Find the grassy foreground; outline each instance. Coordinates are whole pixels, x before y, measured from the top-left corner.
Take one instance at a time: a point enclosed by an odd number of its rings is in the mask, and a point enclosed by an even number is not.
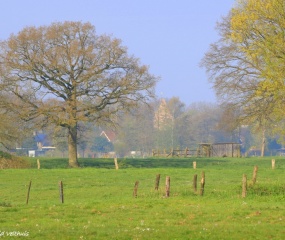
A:
[[[285,159],[277,158],[275,170],[271,169],[271,158],[262,158],[183,159],[119,159],[120,170],[115,171],[113,159],[80,159],[82,168],[76,169],[67,169],[67,159],[40,159],[41,169],[36,169],[36,159],[30,159],[33,169],[12,169],[0,170],[0,238],[7,239],[159,239],[278,239],[285,239]],[[198,183],[203,170],[206,176],[205,192],[203,197],[192,191],[193,174],[198,174]],[[248,174],[248,190],[246,199],[241,197],[242,174]],[[171,182],[170,197],[165,199],[165,176],[170,176]],[[64,204],[60,203],[58,182],[63,181],[64,195]],[[254,165],[258,166],[257,182],[253,187],[251,179]],[[156,174],[161,174],[160,187],[158,191],[154,190]],[[139,180],[138,197],[133,197],[134,182]],[[29,202],[25,204],[30,180],[32,181]],[[192,168],[192,161],[197,161],[197,169]]]

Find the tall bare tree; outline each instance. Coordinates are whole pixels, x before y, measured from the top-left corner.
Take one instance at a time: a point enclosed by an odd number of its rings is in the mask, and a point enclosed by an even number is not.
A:
[[[264,132],[261,149],[265,149],[265,131],[274,119],[274,112],[276,109],[276,98],[264,87],[263,83],[267,81],[268,75],[264,74],[266,67],[266,63],[263,58],[253,52],[249,52],[244,49],[248,48],[250,40],[245,38],[244,41],[238,42],[232,39],[233,32],[232,21],[233,13],[231,12],[227,17],[223,18],[217,27],[220,35],[219,41],[211,45],[209,50],[205,55],[202,61],[201,65],[206,68],[211,82],[221,103],[231,107],[235,113],[235,110],[239,112],[237,119],[238,124],[258,124],[259,128]]]
[[[141,65],[138,59],[127,54],[127,48],[122,46],[120,40],[106,35],[96,35],[94,26],[89,23],[73,22],[64,22],[62,23],[54,23],[49,26],[33,27],[27,27],[15,35],[11,35],[9,39],[0,43],[1,82],[5,87],[5,91],[12,95],[17,96],[17,101],[4,103],[11,109],[18,109],[21,116],[24,120],[40,119],[42,123],[53,124],[64,127],[68,130],[69,162],[70,167],[78,167],[77,152],[77,127],[78,121],[90,121],[112,123],[117,111],[127,110],[135,106],[139,102],[147,102],[153,95],[153,91],[157,78],[150,74],[147,66]]]

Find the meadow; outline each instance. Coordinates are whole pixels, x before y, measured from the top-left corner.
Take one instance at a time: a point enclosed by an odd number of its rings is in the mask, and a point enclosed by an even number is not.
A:
[[[120,170],[115,170],[113,159],[79,159],[81,169],[68,169],[68,159],[40,158],[41,169],[37,169],[37,163],[35,158],[28,159],[31,163],[31,167],[27,169],[0,169],[0,238],[9,239],[164,239],[284,239],[285,233],[285,161],[282,157],[276,158],[276,169],[271,169],[271,158],[216,158],[118,159]],[[245,173],[248,178],[247,196],[242,199],[242,177]],[[202,172],[205,172],[205,189],[203,197],[199,195],[199,183]],[[165,182],[166,176],[170,176],[170,197],[165,198]],[[258,171],[256,185],[252,184],[253,167],[258,165]],[[63,182],[64,203],[61,203],[59,195],[59,181]],[[196,173],[198,177],[198,192],[193,191],[193,177]],[[154,190],[157,173],[161,175],[159,190]],[[133,197],[134,183],[139,180],[137,197]],[[30,180],[31,184],[29,200],[27,205],[27,194]],[[193,161],[197,161],[197,168],[193,170]]]

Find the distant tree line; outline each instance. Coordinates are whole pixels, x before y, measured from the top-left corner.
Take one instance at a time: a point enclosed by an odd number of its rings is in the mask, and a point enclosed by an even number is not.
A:
[[[122,114],[117,116],[117,123],[116,127],[99,126],[92,123],[86,123],[80,122],[78,125],[78,152],[80,157],[95,157],[102,153],[116,152],[117,156],[130,156],[131,151],[136,151],[142,156],[150,156],[153,149],[170,151],[172,148],[184,150],[186,147],[192,150],[196,150],[199,143],[234,142],[240,143],[243,154],[256,154],[260,155],[262,135],[262,132],[256,131],[255,125],[243,125],[233,129],[230,124],[235,124],[235,118],[228,111],[217,104],[211,103],[194,103],[187,106],[176,97],[168,99],[159,99],[152,101],[149,105],[141,104],[135,109],[128,113]],[[67,156],[68,150],[68,143],[66,137],[66,129],[48,126],[43,130],[46,135],[50,144],[57,149],[51,154],[59,156]],[[30,136],[23,139],[20,138],[15,141],[18,147],[29,148],[36,148],[35,138],[30,131]],[[267,137],[267,143],[266,150],[268,154],[275,153],[274,150],[281,148],[274,137]],[[110,142],[102,133],[103,131],[112,133],[115,137]]]

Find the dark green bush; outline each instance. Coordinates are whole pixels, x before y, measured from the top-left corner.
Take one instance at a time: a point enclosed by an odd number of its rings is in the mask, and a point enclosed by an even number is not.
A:
[[[0,151],[0,169],[15,168],[28,168],[30,165],[30,163],[26,161],[26,160],[16,156],[14,156],[6,152]]]
[[[0,151],[0,158],[11,159],[12,159],[12,155],[6,152]]]

